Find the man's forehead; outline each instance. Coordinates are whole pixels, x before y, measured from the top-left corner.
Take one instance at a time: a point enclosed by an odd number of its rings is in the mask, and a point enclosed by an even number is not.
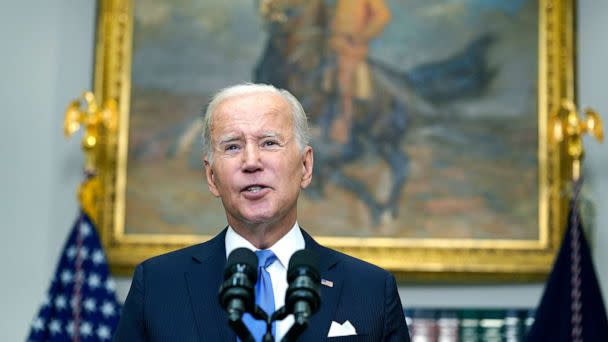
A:
[[[279,94],[266,92],[257,92],[254,93],[239,95],[225,99],[218,104],[216,112],[219,113],[234,111],[252,111],[253,109],[271,112],[282,112],[286,109],[289,109],[289,105],[286,99]]]
[[[292,124],[293,117],[291,114],[291,109],[286,100],[282,97],[276,94],[269,94],[262,93],[258,94],[251,94],[239,96],[222,101],[217,107],[213,115],[211,126],[212,130],[219,128],[237,124],[241,121],[253,121],[252,124],[280,124],[283,119],[285,123]]]

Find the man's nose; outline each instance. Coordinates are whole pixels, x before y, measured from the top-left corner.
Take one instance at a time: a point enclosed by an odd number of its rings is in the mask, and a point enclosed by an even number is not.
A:
[[[243,156],[243,172],[254,172],[262,169],[261,154],[259,148],[254,144],[247,144],[244,151]]]

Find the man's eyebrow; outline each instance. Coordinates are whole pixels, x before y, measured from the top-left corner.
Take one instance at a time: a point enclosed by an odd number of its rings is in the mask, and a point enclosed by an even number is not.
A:
[[[240,140],[240,136],[235,134],[228,134],[224,136],[219,138],[218,140],[218,144],[224,144]]]
[[[282,134],[278,132],[274,131],[265,131],[259,136],[262,138],[277,138],[282,139],[284,138]]]

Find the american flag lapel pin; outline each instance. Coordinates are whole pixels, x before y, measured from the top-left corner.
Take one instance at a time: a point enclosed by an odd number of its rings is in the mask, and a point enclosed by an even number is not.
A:
[[[333,288],[333,282],[326,279],[321,279],[321,284],[327,286],[331,288],[332,286]]]

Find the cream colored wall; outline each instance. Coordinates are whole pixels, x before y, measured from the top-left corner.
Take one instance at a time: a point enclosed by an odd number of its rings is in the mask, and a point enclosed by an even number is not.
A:
[[[47,288],[61,248],[76,212],[75,190],[80,178],[81,155],[77,141],[66,142],[62,136],[62,113],[69,100],[84,89],[90,87],[93,35],[94,2],[83,0],[26,0],[16,1],[0,0],[0,246],[0,341],[23,341],[29,329],[29,325]]]
[[[608,1],[599,1],[583,0],[579,2],[577,17],[579,34],[578,39],[578,89],[579,103],[581,107],[591,106],[601,114],[604,120],[604,132],[608,135],[608,91],[606,85],[608,78],[608,47],[606,35],[608,31],[608,22],[606,18],[608,11]],[[593,229],[592,247],[594,260],[604,296],[604,303],[608,303],[608,141],[601,145],[594,140],[586,137],[585,142],[587,156],[585,164],[586,190],[589,197],[596,205],[595,225]]]
[[[81,178],[80,171],[82,160],[77,139],[65,142],[61,130],[63,110],[68,102],[83,90],[91,88],[94,35],[95,6],[93,0],[24,0],[18,1],[0,0],[0,112],[0,164],[0,341],[19,341],[25,339],[30,323],[47,288],[61,248],[77,210],[74,191]],[[608,103],[604,83],[608,76],[608,45],[604,44],[608,23],[603,18],[608,11],[608,3],[583,0],[579,8],[579,58],[580,104],[592,105],[608,119]],[[400,292],[407,306],[486,306],[535,306],[542,291],[542,284],[506,284],[494,286],[402,286]],[[587,180],[598,209],[594,254],[604,293],[608,294],[608,148],[588,142]],[[119,296],[124,299],[129,286],[129,279],[119,279]]]

